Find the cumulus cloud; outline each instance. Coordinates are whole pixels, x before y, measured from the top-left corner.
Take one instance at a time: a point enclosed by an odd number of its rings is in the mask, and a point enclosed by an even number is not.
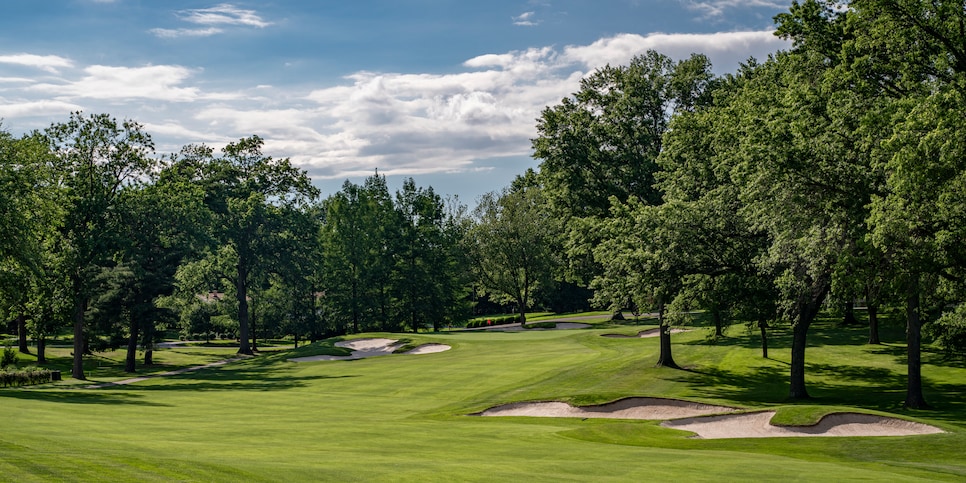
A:
[[[62,116],[66,113],[81,110],[82,106],[72,103],[56,100],[16,101],[12,102],[5,99],[0,98],[0,119],[10,119],[34,117],[55,117]]]
[[[93,66],[72,70],[60,80],[21,85],[11,81],[2,92],[14,92],[20,99],[3,101],[0,116],[9,120],[48,111],[61,118],[73,110],[131,112],[154,134],[160,151],[175,151],[187,143],[207,142],[216,148],[231,139],[257,134],[266,140],[265,152],[277,157],[288,157],[315,177],[340,179],[379,172],[390,176],[480,171],[488,160],[529,156],[540,110],[579,89],[579,81],[599,66],[625,64],[634,56],[653,48],[680,60],[695,52],[706,52],[720,73],[731,72],[751,55],[761,58],[787,45],[767,31],[694,34],[614,35],[586,45],[532,48],[518,51],[490,53],[468,59],[450,73],[354,72],[335,85],[300,90],[254,83],[242,92],[214,93],[194,79],[204,72],[174,65],[133,67]]]
[[[29,90],[45,93],[64,98],[82,98],[118,100],[139,98],[175,102],[188,102],[201,98],[199,88],[179,86],[191,75],[189,69],[177,66],[116,67],[110,66],[94,65],[84,69],[85,76],[73,81],[58,84],[46,83],[29,86]]]
[[[0,63],[17,65],[35,68],[48,72],[56,74],[60,68],[69,68],[73,66],[73,62],[69,59],[54,55],[38,55],[22,53],[21,54],[5,55],[0,55]]]
[[[719,72],[733,71],[736,65],[752,56],[763,60],[768,54],[788,46],[787,42],[774,35],[773,31],[746,31],[708,34],[668,34],[658,33],[645,36],[634,34],[622,34],[598,40],[587,46],[569,46],[565,48],[564,57],[587,65],[600,65],[605,64],[618,65],[627,63],[633,56],[649,49],[657,50],[673,58],[680,59],[688,57],[693,53],[702,53],[707,54]]]

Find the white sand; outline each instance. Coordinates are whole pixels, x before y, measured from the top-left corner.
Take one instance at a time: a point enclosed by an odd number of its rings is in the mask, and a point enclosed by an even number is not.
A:
[[[443,352],[451,349],[450,345],[434,343],[430,343],[421,345],[411,350],[406,352],[405,354],[412,354],[416,355],[421,354],[426,354]]]
[[[801,427],[777,426],[770,424],[774,411],[689,418],[663,422],[660,426],[694,432],[699,438],[710,439],[734,438],[791,437],[824,436],[903,436],[942,433],[940,429],[927,425],[894,418],[854,413],[836,413],[825,416],[819,423],[813,426]]]
[[[659,337],[661,328],[653,328],[641,331],[636,335],[608,334],[602,334],[602,337],[615,338],[648,338]],[[687,329],[671,328],[671,334],[684,333],[682,332],[687,332],[691,331]]]
[[[634,397],[622,399],[611,403],[595,406],[575,407],[562,402],[513,403],[488,409],[479,414],[483,416],[514,416],[601,418],[660,420],[732,412],[734,408],[710,405],[670,399]]]
[[[288,359],[293,362],[306,362],[340,360],[354,360],[372,357],[391,355],[401,345],[398,340],[382,338],[366,338],[337,342],[335,346],[351,349],[353,354],[346,356],[321,355],[295,358]],[[451,348],[444,344],[424,344],[404,353],[417,355],[442,352]]]

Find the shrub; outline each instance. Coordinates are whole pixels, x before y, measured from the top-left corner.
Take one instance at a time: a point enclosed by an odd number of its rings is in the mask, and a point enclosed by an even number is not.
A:
[[[0,387],[20,386],[47,383],[51,382],[52,374],[50,370],[33,367],[21,370],[11,371],[0,371]]]
[[[0,368],[5,368],[11,365],[15,365],[18,359],[17,352],[14,348],[10,347],[6,347],[3,352],[2,357],[0,360]]]
[[[475,328],[507,324],[519,322],[519,315],[513,315],[511,316],[499,317],[484,319],[479,319],[471,321],[467,324],[466,328]]]

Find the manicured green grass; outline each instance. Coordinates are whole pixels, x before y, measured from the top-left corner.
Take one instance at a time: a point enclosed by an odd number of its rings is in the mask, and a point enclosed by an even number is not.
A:
[[[291,351],[269,353],[229,365],[107,389],[90,390],[52,385],[29,389],[0,389],[0,475],[11,481],[204,481],[381,480],[404,481],[516,481],[520,480],[647,481],[674,479],[689,481],[789,480],[822,481],[867,480],[893,481],[934,480],[963,481],[966,470],[961,448],[966,444],[966,366],[929,349],[924,355],[926,394],[935,411],[904,411],[904,361],[899,330],[888,329],[885,346],[864,346],[862,328],[839,329],[820,321],[814,328],[807,356],[809,390],[816,399],[798,405],[786,402],[790,337],[785,329],[773,330],[770,359],[761,359],[757,338],[734,326],[714,344],[708,344],[707,328],[673,336],[676,361],[686,370],[655,368],[658,339],[603,339],[602,333],[634,333],[642,327],[506,333],[364,334],[368,337],[406,338],[414,345],[435,341],[453,346],[451,351],[424,355],[395,355],[356,361],[292,363],[287,358],[334,351],[333,339]],[[939,426],[948,433],[915,437],[698,440],[650,421],[475,417],[468,415],[502,403],[531,400],[561,400],[579,404],[604,402],[627,396],[675,397],[752,409],[775,408],[785,423],[805,424],[830,411],[844,410],[887,413]],[[176,364],[222,357],[217,348],[180,348],[156,351],[156,359]]]

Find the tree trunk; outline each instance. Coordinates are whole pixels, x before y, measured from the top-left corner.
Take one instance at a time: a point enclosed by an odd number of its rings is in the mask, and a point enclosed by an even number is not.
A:
[[[72,377],[81,380],[87,380],[84,374],[83,361],[83,357],[85,352],[84,321],[84,314],[86,310],[86,301],[81,294],[76,293],[79,289],[75,288],[74,300],[72,316],[73,326],[73,354]],[[80,283],[75,281],[75,287]]]
[[[906,310],[907,320],[907,368],[908,374],[905,407],[915,409],[926,409],[930,407],[925,401],[922,390],[921,365],[921,321],[919,316],[920,300],[918,278],[907,286]]]
[[[124,371],[130,373],[136,372],[136,354],[139,336],[139,325],[136,317],[132,315],[129,322],[129,336]]]
[[[664,307],[663,303],[659,303],[660,342],[660,354],[659,359],[656,365],[659,367],[664,367],[676,369],[680,368],[673,359],[671,341],[671,328],[666,322],[664,315]]]
[[[27,318],[25,314],[20,314],[16,319],[17,328],[18,334],[18,349],[20,353],[29,354],[29,350],[27,336],[27,331],[26,322]]]
[[[41,335],[37,337],[37,364],[46,364],[47,362],[45,354],[46,342],[45,336]]]
[[[854,300],[850,300],[845,303],[844,307],[843,326],[857,325],[858,321],[855,315],[854,308]]]
[[[766,319],[759,319],[758,326],[760,330],[762,347],[762,357],[768,359],[768,340],[767,333],[768,325]]]
[[[251,334],[252,339],[251,342],[251,350],[253,354],[257,350],[257,341],[256,318],[256,312],[254,304],[252,304],[249,317]]]
[[[144,340],[145,350],[144,361],[144,365],[147,366],[153,365],[153,348],[155,340],[155,330],[153,324],[147,324],[145,328],[145,335]]]
[[[524,327],[526,323],[526,308],[525,304],[518,300],[519,314],[521,326],[522,327]]]
[[[793,337],[791,353],[790,382],[790,386],[789,399],[807,399],[810,397],[807,391],[805,381],[805,352],[807,344],[807,333],[811,320],[805,321],[799,320],[793,327]]]
[[[711,311],[712,318],[715,328],[715,338],[720,338],[723,336],[722,319],[721,312],[718,307],[714,307]]]
[[[811,324],[817,316],[830,289],[830,279],[823,278],[812,281],[810,294],[805,298],[800,299],[797,319],[793,327],[793,336],[791,353],[790,382],[789,399],[806,399],[810,398],[806,388],[805,379],[805,355],[807,343],[807,333]]]
[[[611,319],[613,321],[623,321],[626,319],[623,315],[622,309],[617,309],[617,310],[613,312]]]
[[[247,294],[247,267],[240,261],[237,267],[236,294],[239,311],[239,345],[238,354],[252,355],[253,351],[249,344],[249,316]]]
[[[868,344],[881,344],[879,333],[879,323],[877,315],[878,306],[874,304],[869,304],[867,310],[869,321],[869,337]]]

